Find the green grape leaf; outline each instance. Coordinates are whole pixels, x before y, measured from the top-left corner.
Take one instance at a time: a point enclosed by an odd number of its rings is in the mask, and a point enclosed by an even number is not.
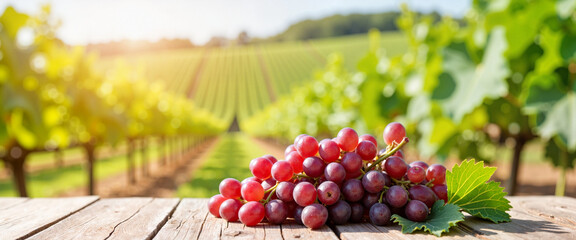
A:
[[[459,222],[464,221],[464,216],[459,210],[459,206],[452,204],[444,204],[444,200],[440,200],[435,202],[425,222],[415,222],[396,214],[392,215],[391,219],[396,223],[402,226],[402,233],[412,233],[417,230],[421,230],[426,231],[439,237],[445,232],[449,232],[449,228],[456,225]]]
[[[576,94],[573,92],[568,93],[561,99],[556,102],[550,111],[546,113],[545,118],[541,125],[538,127],[541,135],[545,139],[549,139],[557,135],[565,146],[571,151],[576,150],[576,127],[574,124],[576,121]]]
[[[456,204],[463,210],[474,216],[489,220],[496,223],[501,222],[510,222],[510,216],[507,212],[511,207],[510,202],[504,197],[507,193],[500,187],[498,182],[487,182],[496,170],[496,167],[485,167],[482,161],[475,163],[474,159],[464,161],[459,165],[455,165],[451,171],[447,171],[446,176],[446,183],[448,190],[448,203]]]
[[[541,111],[545,112],[551,109],[552,105],[560,100],[564,94],[561,88],[560,80],[556,74],[543,73],[539,74],[533,73],[528,75],[524,84],[525,85],[521,98],[524,103],[523,110],[528,113],[535,113]]]
[[[460,123],[464,116],[474,110],[477,106],[482,105],[484,99],[489,98],[491,99],[503,96],[508,92],[507,84],[505,79],[510,73],[507,62],[503,54],[508,47],[504,35],[504,28],[498,27],[492,31],[487,48],[481,63],[477,65],[472,61],[463,44],[453,44],[444,50],[444,61],[443,66],[445,72],[441,74],[442,78],[447,79],[445,82],[454,82],[457,86],[450,92],[435,92],[436,100],[440,101],[447,114],[457,123]],[[439,85],[438,88],[442,88],[445,86]]]
[[[563,59],[567,61],[574,60],[576,60],[576,44],[574,44],[576,41],[576,35],[566,34],[565,34],[562,39],[560,46],[560,52]]]

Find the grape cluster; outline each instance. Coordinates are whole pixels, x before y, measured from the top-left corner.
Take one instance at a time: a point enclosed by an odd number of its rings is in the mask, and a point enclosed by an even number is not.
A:
[[[285,160],[278,160],[269,154],[252,160],[249,167],[253,177],[246,178],[241,182],[232,178],[224,179],[219,186],[220,193],[210,198],[208,205],[211,214],[229,221],[240,221],[248,226],[254,226],[266,219],[270,224],[281,224],[288,218],[293,218],[296,222],[313,229],[321,228],[328,220],[334,224],[343,224],[349,222],[361,222],[367,219],[376,225],[385,225],[389,223],[392,214],[396,213],[414,221],[425,221],[434,202],[440,199],[447,201],[447,188],[445,184],[446,167],[438,164],[429,165],[421,160],[406,164],[401,148],[408,142],[403,124],[393,122],[386,126],[383,135],[387,147],[378,151],[376,138],[371,135],[359,136],[353,128],[343,128],[334,139],[325,139],[319,142],[314,137],[303,134],[296,138],[293,145],[286,147]]]

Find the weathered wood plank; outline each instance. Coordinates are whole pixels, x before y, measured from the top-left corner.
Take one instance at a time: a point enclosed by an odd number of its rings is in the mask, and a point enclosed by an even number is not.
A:
[[[0,210],[0,232],[3,239],[16,239],[25,238],[34,234],[50,226],[98,200],[98,196],[86,196],[88,197],[58,198],[41,198],[25,200],[18,204],[15,204],[8,208]]]
[[[264,223],[260,223],[259,225],[251,227],[246,226],[240,222],[229,222],[222,230],[221,239],[239,239],[252,240],[250,239],[258,240],[271,239],[266,236],[264,228]]]
[[[289,220],[281,226],[283,239],[332,239],[336,240],[338,238],[334,232],[326,225],[321,228],[316,230],[312,230],[302,225],[298,224],[292,220]]]
[[[208,213],[209,215],[207,205],[208,199],[183,199],[174,212],[171,217],[154,238],[155,239],[167,239],[165,240],[174,239],[172,240],[181,239],[198,239]],[[211,229],[206,231],[212,231]]]
[[[508,197],[513,207],[517,210],[529,214],[533,216],[540,217],[546,220],[574,229],[576,229],[576,199],[568,197],[544,196],[531,196],[529,197]]]
[[[157,198],[138,211],[133,217],[117,226],[115,230],[108,239],[151,239],[167,221],[170,214],[174,211],[180,200],[178,199],[165,199]]]
[[[281,225],[275,225],[267,223],[264,226],[266,239],[284,239],[282,233],[282,229]]]
[[[422,232],[418,232],[411,234],[403,234],[401,231],[401,226],[394,223],[387,226],[375,226],[369,223],[347,223],[349,224],[333,226],[335,230],[341,239],[354,240],[371,239],[440,239],[432,235]],[[442,235],[442,239],[476,239],[473,234],[468,233],[457,227],[451,228],[449,233],[445,233]]]
[[[7,209],[12,207],[18,204],[20,204],[30,199],[28,198],[12,197],[8,197],[6,198],[0,198],[0,210]]]
[[[497,224],[478,218],[467,215],[465,221],[461,225],[468,228],[477,233],[480,238],[487,239],[571,239],[576,239],[576,230],[562,226],[535,216],[525,213],[521,208],[514,208],[509,212],[512,218],[512,221],[507,223],[501,223]]]
[[[43,231],[31,237],[31,239],[104,239],[110,237],[121,224],[127,222],[136,215],[147,205],[153,202],[153,198],[121,198],[119,199],[103,199],[67,218],[57,223]],[[133,229],[133,231],[140,231],[140,229]]]
[[[203,239],[201,240],[210,239],[220,239],[222,234],[222,229],[226,227],[227,225],[227,221],[221,218],[217,218],[208,214],[201,229],[202,229],[197,239]],[[202,206],[207,208],[207,204]]]

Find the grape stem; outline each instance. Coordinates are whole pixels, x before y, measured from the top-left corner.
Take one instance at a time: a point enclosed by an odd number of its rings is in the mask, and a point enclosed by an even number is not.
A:
[[[390,150],[386,152],[375,161],[366,171],[367,172],[371,170],[377,165],[378,165],[387,158],[391,156],[399,150],[407,143],[409,142],[409,139],[406,137],[404,137],[402,141],[397,145]]]
[[[265,194],[270,192],[276,189],[279,184],[279,182],[277,182],[274,186],[265,191]]]
[[[266,193],[270,193],[269,194],[265,201],[264,200],[264,204],[268,203],[270,200],[272,195],[275,194],[276,189],[279,184],[279,182],[277,182],[274,186],[269,189],[265,191],[265,195]]]

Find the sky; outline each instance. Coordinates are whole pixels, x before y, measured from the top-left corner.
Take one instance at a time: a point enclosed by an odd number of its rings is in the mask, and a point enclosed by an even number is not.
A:
[[[366,13],[374,13],[395,10],[399,10],[401,4],[406,3],[411,9],[423,12],[435,11],[456,17],[462,17],[470,7],[471,1],[429,0],[365,0],[359,1],[327,0],[164,0],[8,0],[1,0],[0,5],[0,12],[8,5],[14,6],[17,10],[31,14],[38,12],[42,4],[51,3],[53,16],[63,23],[56,33],[65,43],[79,45],[125,39],[138,40],[157,40],[161,38],[188,38],[198,45],[208,41],[212,36],[235,37],[242,31],[247,31],[250,36],[261,37],[268,37],[282,32],[292,24],[305,19],[317,19],[335,14]]]

